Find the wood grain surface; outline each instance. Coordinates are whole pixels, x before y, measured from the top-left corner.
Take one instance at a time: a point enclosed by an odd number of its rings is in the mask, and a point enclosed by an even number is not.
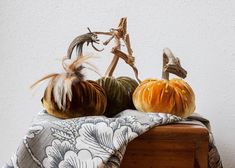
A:
[[[134,140],[128,144],[126,152],[122,163],[121,168],[208,168],[208,152],[209,134],[207,128],[199,125],[183,124],[174,124],[172,125],[168,125],[155,127],[148,132],[142,135]]]

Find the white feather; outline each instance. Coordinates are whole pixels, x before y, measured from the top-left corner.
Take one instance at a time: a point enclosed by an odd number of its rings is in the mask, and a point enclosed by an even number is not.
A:
[[[70,102],[72,99],[72,83],[75,78],[76,77],[67,77],[67,75],[66,74],[62,74],[58,76],[55,82],[54,88],[53,89],[53,93],[55,102],[60,110],[65,110],[67,98],[68,98]]]
[[[62,85],[63,77],[64,76],[60,75],[56,78],[58,79],[55,79],[55,83],[53,89],[53,94],[55,102],[60,110],[62,107],[62,102],[61,104],[62,96],[63,89]]]
[[[63,101],[62,105],[65,109],[66,106],[67,97],[68,99],[71,103],[72,99],[72,83],[75,78],[76,77],[68,77],[70,78],[65,78],[64,82],[63,83],[63,97],[62,101]]]

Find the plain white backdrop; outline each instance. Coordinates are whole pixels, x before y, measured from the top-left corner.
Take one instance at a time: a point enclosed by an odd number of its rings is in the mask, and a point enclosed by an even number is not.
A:
[[[48,73],[61,71],[60,60],[65,54],[69,44],[76,36],[87,32],[87,26],[94,30],[108,30],[112,27],[116,27],[120,18],[124,16],[128,18],[128,28],[138,69],[142,80],[149,77],[161,78],[162,54],[163,48],[168,47],[181,59],[182,66],[188,71],[188,76],[185,80],[191,85],[196,94],[196,112],[204,116],[210,120],[217,145],[225,168],[233,168],[235,164],[234,156],[235,152],[235,101],[234,97],[235,81],[235,1],[229,0],[180,0],[176,1],[164,0],[148,0],[142,1],[130,0],[126,1],[116,0],[111,1],[107,0],[94,1],[90,0],[45,0],[41,1],[23,0],[0,0],[0,138],[0,165],[8,160],[19,144],[34,116],[43,109],[40,101],[45,85],[40,86],[35,90],[31,91],[29,87],[35,81]],[[98,57],[92,61],[99,69],[102,75],[112,58],[108,48],[101,54],[93,51],[90,47],[86,47],[85,53],[92,54]],[[132,70],[121,60],[114,74],[115,76],[126,75],[134,77]],[[87,78],[95,80],[100,77],[96,74],[87,72]]]

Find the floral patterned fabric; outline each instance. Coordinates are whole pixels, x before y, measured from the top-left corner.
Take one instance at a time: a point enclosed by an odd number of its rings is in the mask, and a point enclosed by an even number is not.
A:
[[[127,146],[130,141],[149,130],[151,128],[155,126],[174,123],[183,120],[180,118],[169,114],[161,113],[145,113],[132,110],[125,110],[113,118],[109,118],[102,116],[93,116],[62,120],[49,115],[44,111],[39,113],[32,123],[33,123],[28,132],[23,139],[15,154],[12,157],[9,162],[3,168],[102,168],[119,168]]]
[[[127,144],[132,140],[145,132],[154,126],[172,123],[182,120],[180,118],[172,115],[161,113],[144,113],[132,110],[127,110],[117,115],[115,118],[109,118],[102,116],[93,116],[62,120],[51,116],[44,112],[39,113],[23,140],[16,153],[4,167],[11,168],[66,168],[88,168],[111,167],[120,167],[120,164],[124,155]]]

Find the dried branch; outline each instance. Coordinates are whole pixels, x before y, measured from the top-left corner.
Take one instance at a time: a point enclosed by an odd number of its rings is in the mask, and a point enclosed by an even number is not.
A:
[[[128,33],[125,37],[124,41],[127,48],[128,53],[131,57],[133,53],[133,51],[131,48],[131,45],[129,35]]]
[[[111,37],[102,44],[107,45],[111,42],[110,41],[114,39],[115,41],[115,47],[114,45],[113,49],[121,49],[121,39],[124,41],[127,30],[126,31],[127,23],[127,18],[121,18],[119,25],[117,29],[112,28],[111,30],[110,28],[110,32],[93,32],[97,34],[110,35]],[[115,69],[119,59],[119,57],[115,55],[114,56],[111,63],[106,71],[105,76],[112,76],[113,73]]]
[[[120,40],[121,39],[123,39],[123,41],[127,31],[127,18],[121,18],[121,19],[119,23],[118,28],[114,29],[116,28],[112,28],[111,27],[110,32],[92,32],[96,34],[107,35],[111,36],[111,38],[106,41],[108,42],[105,42],[105,46],[106,45],[115,37]]]
[[[113,54],[118,57],[122,58],[127,64],[131,66],[135,74],[135,76],[139,83],[140,82],[142,81],[138,78],[138,70],[135,65],[134,62],[135,62],[135,58],[133,56],[125,54],[125,53],[119,50],[114,48],[112,51]]]
[[[127,18],[121,18],[120,22],[119,23],[118,28],[114,29],[115,28],[110,29],[110,32],[95,32],[93,33],[98,34],[107,35],[112,36],[104,42],[103,43],[104,45],[108,45],[114,38],[115,42],[115,46],[113,47],[111,52],[115,55],[114,56],[111,63],[107,69],[105,75],[106,76],[112,76],[113,73],[115,69],[119,59],[119,57],[123,59],[125,62],[131,66],[135,74],[136,79],[140,82],[140,80],[138,77],[138,71],[134,64],[133,50],[132,52],[130,41],[129,34],[127,34]],[[121,40],[124,41],[126,47],[128,52],[128,54],[125,53],[121,51]]]

